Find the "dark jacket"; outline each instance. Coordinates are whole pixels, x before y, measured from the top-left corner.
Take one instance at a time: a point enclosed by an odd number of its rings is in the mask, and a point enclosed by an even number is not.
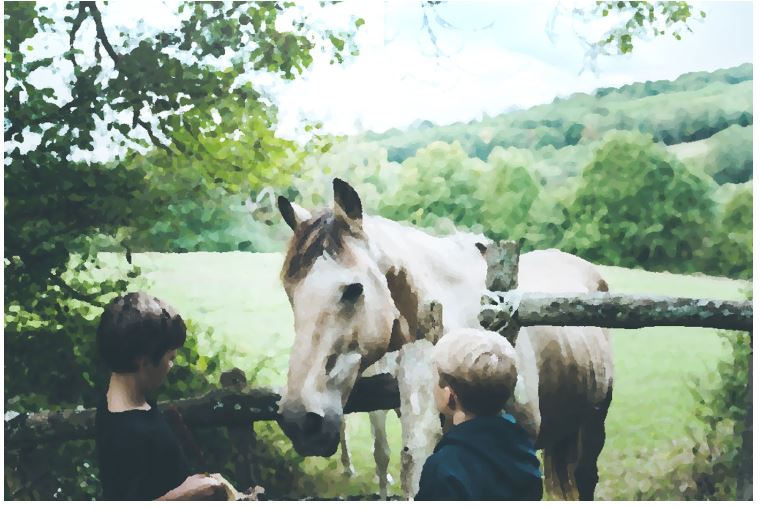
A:
[[[529,437],[517,424],[510,414],[500,416],[478,417],[457,425],[443,436],[424,465],[416,500],[540,500],[542,496],[542,481],[535,449]]]
[[[190,468],[180,444],[153,400],[148,400],[151,410],[133,410],[115,413],[108,411],[105,394],[99,402],[96,417],[96,446],[103,491],[102,500],[154,500],[180,485],[190,473]]]

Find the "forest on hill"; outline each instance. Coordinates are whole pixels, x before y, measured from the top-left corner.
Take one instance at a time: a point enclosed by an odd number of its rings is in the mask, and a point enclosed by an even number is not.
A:
[[[249,196],[212,189],[204,202],[192,197],[174,200],[161,221],[132,235],[132,251],[283,251],[289,232],[281,222],[273,199],[280,193],[308,207],[322,207],[331,195],[330,181],[338,175],[357,187],[368,211],[446,235],[458,228],[479,231],[492,237],[524,240],[524,250],[553,247],[576,253],[597,263],[684,273],[698,272],[740,278],[752,277],[752,64],[727,69],[686,74],[673,81],[644,82],[556,99],[552,103],[466,123],[438,126],[425,121],[407,129],[349,137],[319,136],[260,183]]]

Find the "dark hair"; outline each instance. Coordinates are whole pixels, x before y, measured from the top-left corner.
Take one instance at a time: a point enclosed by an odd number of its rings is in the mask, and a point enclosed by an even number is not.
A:
[[[513,391],[510,384],[506,383],[492,384],[474,384],[458,380],[447,374],[439,373],[439,387],[450,386],[453,391],[456,395],[461,406],[465,411],[478,416],[486,416],[499,414],[504,408]]]
[[[186,340],[186,326],[180,315],[167,304],[156,298],[141,292],[135,292],[118,297],[106,306],[100,320],[96,335],[96,340],[99,354],[111,371],[121,373],[138,371],[136,360],[141,356],[148,356],[154,365],[158,364],[167,351],[181,347]]]
[[[346,244],[345,237],[361,238],[362,234],[352,231],[350,227],[343,219],[336,217],[333,211],[329,209],[325,209],[315,218],[303,224],[296,229],[286,254],[281,276],[286,280],[297,280],[303,278],[308,272],[316,260],[326,252],[334,258],[344,252]]]

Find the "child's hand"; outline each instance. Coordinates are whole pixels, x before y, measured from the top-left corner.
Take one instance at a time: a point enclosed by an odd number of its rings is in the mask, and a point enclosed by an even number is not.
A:
[[[214,499],[233,501],[239,499],[239,493],[230,482],[225,479],[220,473],[214,473],[209,476],[221,484],[220,485],[215,495],[218,497]]]
[[[221,490],[222,484],[219,480],[211,476],[203,474],[197,474],[188,477],[177,489],[178,495],[178,499],[193,500],[198,500],[207,499],[215,495],[217,491]]]

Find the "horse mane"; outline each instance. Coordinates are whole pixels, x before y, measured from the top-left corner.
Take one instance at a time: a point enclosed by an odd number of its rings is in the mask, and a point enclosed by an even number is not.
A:
[[[305,277],[316,260],[325,253],[335,258],[341,255],[345,251],[347,237],[360,238],[360,234],[352,230],[348,224],[341,218],[337,217],[331,209],[326,209],[312,219],[304,222],[296,228],[285,258],[281,277],[285,280],[299,280]]]

